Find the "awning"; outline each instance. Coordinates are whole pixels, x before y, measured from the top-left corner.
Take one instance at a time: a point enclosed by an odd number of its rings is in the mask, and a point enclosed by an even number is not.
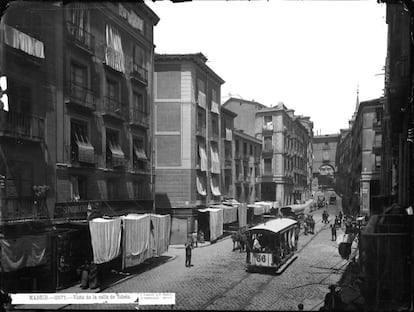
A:
[[[118,144],[114,144],[110,143],[109,146],[112,156],[112,164],[114,167],[119,166],[123,166],[124,164],[125,155],[124,154],[121,148]]]
[[[77,140],[76,142],[78,149],[78,161],[83,162],[90,163],[94,163],[94,148],[88,141],[84,142],[80,140]]]
[[[221,194],[218,181],[218,176],[216,176],[212,175],[210,180],[211,190],[213,195],[216,196],[220,196]]]
[[[197,175],[196,177],[196,181],[197,189],[198,193],[203,196],[206,196],[206,193],[205,184],[203,180],[205,179],[201,178]]]
[[[94,263],[99,264],[103,263],[108,262],[115,258],[120,254],[121,250],[121,219],[117,218],[109,219],[97,218],[89,221],[89,227],[91,235],[91,241],[93,252],[93,257]]]
[[[4,39],[6,44],[16,49],[18,49],[30,55],[40,58],[45,58],[44,51],[44,46],[43,42],[36,39],[8,25],[4,25]]]
[[[148,159],[145,152],[143,148],[140,148],[136,146],[134,146],[134,152],[137,158],[143,160],[148,160]]]
[[[211,146],[210,145],[211,155],[211,173],[213,173],[220,174],[220,162],[217,149],[215,147]]]
[[[201,162],[200,167],[201,171],[207,171],[208,164],[207,157],[206,153],[205,148],[204,146],[200,144],[199,147],[199,151]]]

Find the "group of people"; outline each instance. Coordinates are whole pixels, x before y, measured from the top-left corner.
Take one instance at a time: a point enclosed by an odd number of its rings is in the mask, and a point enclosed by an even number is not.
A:
[[[304,235],[308,235],[308,233],[313,234],[314,234],[315,224],[315,222],[312,215],[310,214],[309,216],[308,214],[303,223],[304,229]]]

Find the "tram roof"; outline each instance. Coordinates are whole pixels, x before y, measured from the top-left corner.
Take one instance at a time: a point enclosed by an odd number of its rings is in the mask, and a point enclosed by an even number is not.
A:
[[[265,230],[277,233],[297,223],[298,222],[294,220],[289,218],[277,218],[279,219],[270,220],[249,229],[249,231],[259,230],[260,231]]]

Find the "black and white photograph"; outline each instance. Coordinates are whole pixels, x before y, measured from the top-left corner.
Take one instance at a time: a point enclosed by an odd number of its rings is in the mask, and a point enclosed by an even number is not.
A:
[[[16,0],[3,3],[0,28],[0,311],[93,311],[180,310],[206,311],[413,311],[414,102],[414,0],[235,0],[31,1]]]

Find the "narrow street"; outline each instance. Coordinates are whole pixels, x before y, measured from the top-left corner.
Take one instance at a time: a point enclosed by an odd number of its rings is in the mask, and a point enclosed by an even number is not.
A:
[[[347,261],[342,259],[338,253],[336,242],[331,241],[331,232],[329,226],[339,211],[340,201],[335,205],[328,206],[330,223],[325,225],[321,221],[322,209],[312,212],[316,222],[315,235],[310,234],[306,236],[300,233],[298,258],[280,276],[245,272],[245,261],[246,253],[232,252],[232,239],[226,238],[214,244],[199,248],[193,250],[192,262],[194,266],[190,268],[185,267],[185,253],[182,246],[171,246],[167,254],[175,259],[151,270],[142,273],[117,285],[108,288],[103,292],[176,292],[176,304],[174,309],[187,310],[297,310],[298,303],[303,303],[305,310],[315,310],[319,309],[328,290],[329,285],[338,281]],[[71,305],[63,309],[89,309],[100,310],[104,307],[97,305],[91,306]],[[135,309],[135,305],[105,305],[105,309]],[[164,306],[139,306],[140,309],[167,308]],[[343,230],[339,229],[338,234]]]

